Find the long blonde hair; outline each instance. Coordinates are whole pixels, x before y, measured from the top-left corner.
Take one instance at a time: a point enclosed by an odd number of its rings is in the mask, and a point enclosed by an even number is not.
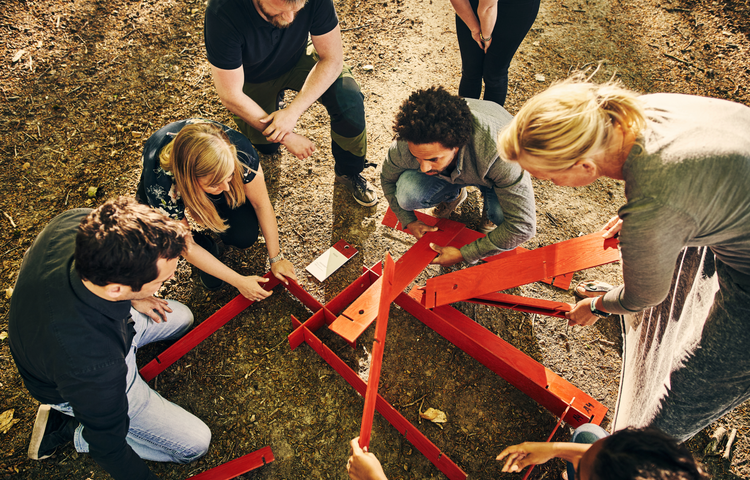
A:
[[[198,179],[204,177],[209,180],[208,185],[219,183],[232,174],[228,191],[224,193],[228,204],[232,209],[242,205],[246,199],[243,180],[244,167],[237,158],[237,150],[221,127],[207,122],[185,125],[175,138],[160,151],[159,158],[162,169],[173,174],[176,188],[194,220],[201,225],[217,233],[226,231],[230,226],[219,215],[214,205],[199,184]]]
[[[606,148],[616,124],[637,134],[645,128],[646,122],[644,108],[636,93],[621,86],[619,82],[611,80],[602,84],[594,84],[582,73],[578,73],[538,94],[526,103],[512,121],[500,134],[498,140],[499,155],[506,160],[517,161],[523,153],[536,157],[533,167],[545,171],[561,170],[571,166],[580,160]]]

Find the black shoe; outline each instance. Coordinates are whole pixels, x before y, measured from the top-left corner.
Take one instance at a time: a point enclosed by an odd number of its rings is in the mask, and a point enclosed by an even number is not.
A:
[[[52,456],[57,448],[73,440],[75,431],[79,424],[75,417],[64,414],[52,408],[48,405],[40,405],[32,432],[32,435],[28,452],[28,457],[33,460],[41,460]]]
[[[219,246],[209,235],[198,232],[193,232],[193,238],[196,243],[214,256],[218,258],[219,254]],[[224,286],[224,281],[201,270],[199,270],[199,276],[201,283],[207,290],[212,291],[218,290]]]
[[[355,200],[361,205],[368,207],[375,205],[378,200],[378,198],[372,185],[359,173],[355,175],[339,175],[334,166],[335,180],[345,186],[352,194]]]

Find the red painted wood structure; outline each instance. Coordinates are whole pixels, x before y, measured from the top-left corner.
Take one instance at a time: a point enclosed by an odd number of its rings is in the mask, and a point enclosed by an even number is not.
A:
[[[464,230],[463,224],[445,219],[441,219],[436,223],[440,230],[426,234],[399,259],[395,265],[396,270],[390,302],[411,283],[436,256],[429,243],[434,243],[442,245],[451,241],[460,231]],[[358,338],[376,318],[380,295],[381,283],[379,279],[370,287],[366,293],[355,300],[329,327],[333,331],[343,338],[353,346]]]
[[[361,395],[367,397],[368,385],[314,334],[325,325],[353,345],[357,338],[377,317],[381,302],[394,302],[429,327],[495,372],[560,418],[555,431],[563,420],[575,427],[588,422],[599,424],[608,410],[594,399],[447,304],[456,301],[471,301],[563,318],[570,306],[562,303],[495,293],[499,290],[535,281],[546,281],[556,286],[568,286],[574,271],[618,260],[616,241],[605,242],[599,234],[578,238],[562,247],[554,245],[531,251],[519,249],[492,257],[490,262],[429,280],[426,288],[415,289],[408,295],[402,291],[435,256],[428,243],[445,244],[459,247],[482,236],[458,223],[447,220],[432,220],[427,216],[426,221],[438,226],[440,230],[424,236],[394,265],[394,278],[384,293],[379,264],[370,269],[324,306],[292,280],[283,286],[314,313],[304,323],[292,317],[293,332],[287,337],[292,350],[305,343],[330,365]],[[252,303],[239,295],[141,370],[143,377],[150,380]],[[397,411],[373,388],[374,407],[403,435],[451,480],[464,480],[467,474]],[[263,287],[269,290],[280,284],[270,273],[265,276],[271,280]],[[390,211],[383,223],[393,223],[394,216]],[[509,272],[514,275],[495,275],[491,270]],[[565,255],[574,255],[575,261],[565,261]],[[447,287],[458,292],[439,290]],[[378,384],[371,375],[374,388]],[[469,275],[456,275],[470,271]],[[542,266],[532,264],[542,261]]]
[[[263,448],[196,475],[190,477],[186,480],[230,480],[250,471],[263,466],[274,461],[274,456],[270,445]]]
[[[389,253],[386,253],[384,272],[381,280],[381,290],[375,334],[371,357],[371,363],[367,385],[359,439],[359,444],[361,448],[369,447],[379,381],[382,363],[390,306],[392,301],[391,294],[393,290],[395,265]]]

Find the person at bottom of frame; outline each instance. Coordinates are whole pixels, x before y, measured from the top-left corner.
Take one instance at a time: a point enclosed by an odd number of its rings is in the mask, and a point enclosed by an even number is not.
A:
[[[481,230],[488,235],[460,248],[432,246],[439,254],[432,264],[451,265],[463,261],[474,263],[487,256],[515,248],[536,234],[536,215],[533,190],[530,177],[520,166],[502,160],[498,155],[496,141],[499,131],[512,121],[512,116],[500,106],[492,102],[460,98],[447,92],[442,86],[413,92],[398,110],[393,128],[397,136],[390,148],[382,168],[381,183],[384,194],[400,222],[417,238],[437,229],[418,220],[413,210],[436,206],[433,215],[444,219],[467,197],[466,186],[477,186],[484,196],[484,210]]]
[[[189,210],[192,219],[198,224],[217,234],[224,243],[242,249],[251,247],[258,240],[259,226],[262,231],[268,252],[271,271],[278,279],[286,284],[289,278],[296,281],[294,266],[284,258],[280,246],[276,216],[268,194],[258,156],[251,143],[240,133],[218,123],[200,119],[190,119],[171,123],[153,134],[145,143],[143,157],[143,170],[136,199],[189,226],[184,210]],[[200,270],[201,283],[209,290],[216,290],[226,282],[234,286],[249,300],[258,301],[272,294],[260,286],[269,280],[258,276],[243,276],[217,260],[220,249],[208,233],[194,232],[188,241],[185,259]]]
[[[663,432],[652,428],[621,430],[610,436],[601,427],[591,424],[584,424],[576,430],[570,442],[527,442],[506,448],[497,457],[498,462],[506,458],[502,472],[519,472],[529,465],[545,463],[553,458],[561,458],[567,462],[567,480],[659,480],[666,478],[673,480],[708,480],[707,476],[688,450]],[[388,480],[376,456],[359,447],[358,437],[351,441],[351,449],[346,468],[352,480]]]
[[[28,454],[32,460],[41,460],[54,454],[58,447],[73,441],[77,452],[87,453],[116,480],[149,480],[157,478],[143,460],[188,463],[204,455],[210,446],[211,432],[201,420],[152,390],[138,373],[135,356],[138,348],[152,342],[180,338],[194,322],[191,311],[180,303],[153,297],[164,282],[173,277],[178,259],[186,247],[189,230],[182,225],[125,196],[94,209],[74,209],[57,216],[45,227],[25,254],[11,301],[9,316],[9,338],[11,353],[30,396],[41,402],[33,429]]]

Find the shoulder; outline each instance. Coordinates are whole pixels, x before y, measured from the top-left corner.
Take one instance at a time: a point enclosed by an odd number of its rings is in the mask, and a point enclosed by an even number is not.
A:
[[[243,173],[243,179],[244,183],[249,183],[255,178],[260,166],[260,162],[259,157],[251,142],[241,133],[228,127],[223,126],[230,140],[237,150],[237,158],[245,169]]]

